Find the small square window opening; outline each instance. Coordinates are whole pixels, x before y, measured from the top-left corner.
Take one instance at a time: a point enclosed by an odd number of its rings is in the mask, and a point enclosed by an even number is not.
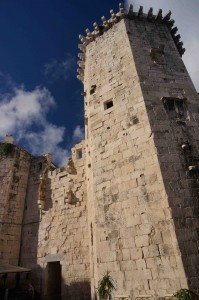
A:
[[[112,107],[113,107],[113,101],[111,100],[106,100],[108,101],[104,102],[104,110],[106,110]]]

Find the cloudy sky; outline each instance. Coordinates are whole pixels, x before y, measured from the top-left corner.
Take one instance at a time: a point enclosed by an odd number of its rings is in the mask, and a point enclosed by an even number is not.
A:
[[[78,34],[84,34],[86,28],[93,29],[92,24],[96,21],[100,24],[100,18],[104,15],[108,18],[110,9],[117,10],[119,1],[113,0],[83,0],[0,0],[0,7],[0,129],[0,140],[3,140],[6,134],[12,134],[17,145],[23,147],[35,155],[49,152],[53,153],[53,160],[59,165],[63,165],[70,155],[70,149],[73,145],[84,137],[83,110],[83,99],[80,94],[83,89],[82,85],[76,78],[76,65],[78,49]],[[199,64],[198,60],[199,42],[199,21],[198,17],[199,5],[199,0],[126,0],[125,5],[133,3],[136,10],[139,5],[143,5],[145,13],[149,7],[153,7],[155,12],[161,7],[164,13],[171,9],[186,49],[183,59],[199,92]]]

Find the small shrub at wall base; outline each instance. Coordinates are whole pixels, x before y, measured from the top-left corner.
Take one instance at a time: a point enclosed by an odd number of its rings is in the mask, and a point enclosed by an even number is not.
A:
[[[178,291],[172,296],[175,298],[179,300],[194,300],[198,298],[196,294],[190,290],[186,289],[182,289]]]
[[[112,291],[116,289],[114,283],[113,279],[110,275],[110,273],[108,270],[103,276],[101,280],[99,281],[97,291],[100,300],[108,300],[112,299]]]

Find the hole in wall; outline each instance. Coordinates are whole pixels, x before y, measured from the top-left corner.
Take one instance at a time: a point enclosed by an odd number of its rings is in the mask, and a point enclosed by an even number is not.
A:
[[[90,91],[90,95],[94,94],[96,90],[96,85],[92,85]]]
[[[45,278],[44,282],[45,282],[44,288],[46,297],[48,299],[61,299],[61,291],[62,273],[62,268],[60,262],[61,261],[56,261],[52,262],[48,262],[47,265],[45,272]]]
[[[186,103],[186,99],[182,99],[169,97],[163,97],[162,99],[164,107],[167,113],[169,118],[178,121],[183,121],[187,120],[187,115],[188,117],[185,101]]]
[[[91,245],[93,245],[93,229],[92,222],[90,226],[91,228]]]
[[[106,110],[112,107],[113,107],[113,100],[111,99],[104,102],[104,110]]]
[[[135,125],[139,123],[139,120],[137,116],[136,115],[131,117],[130,118],[130,124],[131,124]]]
[[[77,159],[81,159],[83,156],[83,154],[82,149],[78,149],[76,152],[76,155]]]

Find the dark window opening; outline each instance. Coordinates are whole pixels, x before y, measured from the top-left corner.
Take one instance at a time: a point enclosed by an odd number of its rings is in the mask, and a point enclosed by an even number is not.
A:
[[[82,149],[78,149],[76,153],[77,153],[77,159],[81,159],[83,156],[83,154]]]
[[[104,102],[104,108],[105,110],[110,108],[113,107],[113,101],[111,100],[107,100],[109,101]]]
[[[93,245],[93,229],[92,222],[90,226],[91,228],[91,245]]]
[[[185,110],[183,101],[179,100],[181,101],[176,101],[175,105],[176,111],[178,115],[178,118],[181,119],[185,119]]]
[[[92,85],[90,91],[90,95],[94,94],[96,90],[96,85]]]
[[[164,106],[165,110],[166,110],[169,117],[169,118],[177,121],[178,120],[184,121],[186,119],[187,115],[186,107],[185,102],[186,99],[173,98],[167,97],[163,97],[162,99]]]
[[[167,100],[169,99],[167,99],[163,101],[164,105],[166,109],[166,110],[170,111],[175,110],[174,100],[172,99]]]
[[[154,48],[154,47],[150,49],[150,54],[149,54],[152,60],[157,63],[162,64],[164,63],[164,57],[165,51],[164,53],[165,45],[159,45],[159,47],[158,48]]]

